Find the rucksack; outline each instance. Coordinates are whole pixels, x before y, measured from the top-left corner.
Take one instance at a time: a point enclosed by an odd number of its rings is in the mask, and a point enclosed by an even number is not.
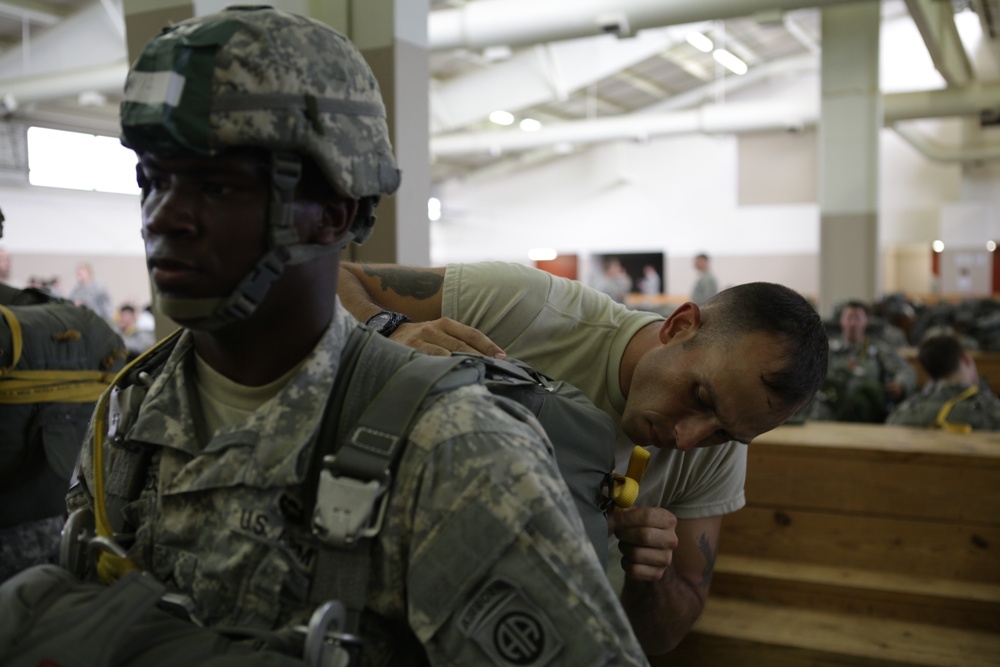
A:
[[[475,383],[483,384],[494,394],[528,407],[537,417],[554,444],[554,457],[577,505],[589,536],[604,565],[607,546],[607,524],[603,513],[610,507],[615,491],[612,477],[616,429],[610,418],[570,385],[552,381],[519,362],[505,362],[474,355],[428,356],[388,340],[368,328],[357,325],[342,350],[338,375],[348,380],[336,382],[325,409],[308,473],[302,489],[317,553],[308,599],[317,607],[308,628],[305,647],[306,664],[327,664],[329,651],[342,651],[344,661],[357,654],[356,635],[367,592],[370,540],[380,529],[390,474],[404,446],[409,428],[428,400],[449,389]],[[134,452],[117,458],[126,472],[113,468],[103,496],[111,510],[95,495],[98,537],[91,542],[116,550],[109,538],[123,526],[101,526],[101,518],[120,515],[121,504],[137,494],[148,468],[148,454]],[[113,392],[129,391],[119,399],[130,407],[141,401],[173,348],[175,337],[162,342],[127,367],[115,382]],[[89,528],[76,513],[66,525],[62,564],[72,571],[88,568]],[[97,571],[117,576],[128,569],[127,560],[105,552]],[[102,404],[95,411],[94,475],[103,474],[99,459]],[[112,431],[129,428],[121,420],[133,412],[128,408],[111,416]],[[378,409],[391,404],[394,410]]]
[[[66,490],[97,399],[124,364],[125,348],[120,338],[104,320],[91,311],[37,290],[16,290],[6,286],[0,295],[0,304],[0,529],[64,514]]]

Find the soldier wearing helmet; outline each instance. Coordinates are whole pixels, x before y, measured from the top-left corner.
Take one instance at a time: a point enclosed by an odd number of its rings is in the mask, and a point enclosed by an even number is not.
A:
[[[342,358],[359,325],[336,300],[340,249],[367,236],[379,196],[391,194],[399,184],[377,82],[356,48],[343,36],[319,22],[268,8],[244,7],[183,21],[149,42],[129,72],[121,114],[123,143],[136,151],[142,196],[142,230],[157,306],[181,326],[181,334],[138,360],[99,406],[80,461],[81,481],[67,499],[75,518],[93,510],[97,535],[88,552],[103,551],[99,576],[120,586],[136,568],[166,587],[176,609],[199,625],[315,665],[513,665],[648,664],[591,547],[535,417],[475,384],[442,391],[420,406],[397,464],[381,478],[365,484],[328,473],[343,454],[321,457],[332,405],[348,406],[367,376]],[[355,514],[371,517],[368,531],[332,541],[309,520],[311,507],[331,526],[353,525]],[[365,464],[389,445],[377,439],[360,443]],[[374,398],[375,413],[395,420],[394,405]],[[365,344],[380,349],[404,349],[376,335]],[[80,563],[73,543],[65,549],[71,565]],[[319,460],[324,465],[318,486],[312,475]]]

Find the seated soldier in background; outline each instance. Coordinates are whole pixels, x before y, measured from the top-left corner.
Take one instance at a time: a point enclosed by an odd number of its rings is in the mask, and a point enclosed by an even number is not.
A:
[[[870,307],[862,301],[852,300],[844,305],[839,315],[840,335],[830,339],[830,354],[827,377],[809,412],[809,419],[824,421],[883,423],[892,407],[916,390],[916,372],[896,348],[882,339],[869,336],[867,330],[870,319]]]
[[[981,386],[975,362],[956,337],[952,335],[941,335],[928,338],[919,346],[918,359],[930,378],[921,392],[905,400],[888,417],[887,424],[936,428],[952,432],[968,432],[972,430],[1000,430],[1000,400],[991,392]]]
[[[549,376],[576,385],[619,426],[617,469],[624,472],[633,443],[653,448],[635,508],[611,513],[610,524],[621,552],[620,567],[610,559],[609,575],[622,593],[622,603],[647,654],[667,653],[682,639],[703,610],[709,590],[723,516],[743,507],[747,442],[778,425],[811,399],[825,375],[828,341],[817,312],[802,296],[785,286],[753,282],[723,291],[701,306],[688,301],[666,319],[654,313],[631,310],[581,283],[517,264],[486,262],[435,268],[342,264],[338,293],[346,309],[398,341],[433,354],[476,352],[492,356],[509,354]]]

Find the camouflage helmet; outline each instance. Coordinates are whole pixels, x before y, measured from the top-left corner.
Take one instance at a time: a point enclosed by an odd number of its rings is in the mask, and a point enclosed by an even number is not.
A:
[[[190,328],[211,330],[253,314],[286,266],[337,252],[350,241],[364,242],[374,223],[373,210],[382,194],[394,193],[400,182],[389,139],[385,112],[376,78],[358,50],[347,38],[323,23],[265,6],[234,6],[217,13],[193,18],[168,27],[148,42],[128,73],[121,110],[122,143],[138,153],[188,153],[210,157],[232,148],[262,148],[271,155],[271,198],[268,216],[268,250],[228,297],[205,299],[179,299],[156,294],[158,306],[169,316]],[[302,244],[294,225],[293,202],[302,167],[302,155],[312,159],[337,193],[358,201],[357,214],[342,242],[335,245]]]
[[[256,147],[300,153],[311,156],[337,191],[353,199],[393,193],[401,181],[393,156],[378,81],[356,47],[343,35],[321,22],[264,6],[229,7],[218,13],[186,20],[167,28],[146,45],[128,75],[121,112],[122,144],[138,151],[166,152],[180,149],[209,156],[231,147]]]

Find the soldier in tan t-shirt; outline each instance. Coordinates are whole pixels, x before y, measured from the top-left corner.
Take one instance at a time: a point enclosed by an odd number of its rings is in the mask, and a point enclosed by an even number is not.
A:
[[[666,653],[680,641],[701,613],[708,592],[723,515],[742,508],[747,442],[780,424],[811,399],[826,373],[827,340],[819,315],[799,294],[777,284],[753,283],[728,289],[703,306],[685,302],[667,319],[648,312],[633,311],[583,284],[520,265],[496,262],[421,269],[383,265],[342,265],[339,294],[346,308],[364,322],[386,308],[409,316],[391,332],[393,339],[431,353],[473,351],[491,355],[510,354],[550,376],[574,384],[619,425],[618,468],[622,472],[633,444],[653,447],[652,456],[636,508],[612,514],[609,525],[619,542],[622,566],[610,565],[612,579],[623,577],[622,600],[644,649],[650,654]]]

